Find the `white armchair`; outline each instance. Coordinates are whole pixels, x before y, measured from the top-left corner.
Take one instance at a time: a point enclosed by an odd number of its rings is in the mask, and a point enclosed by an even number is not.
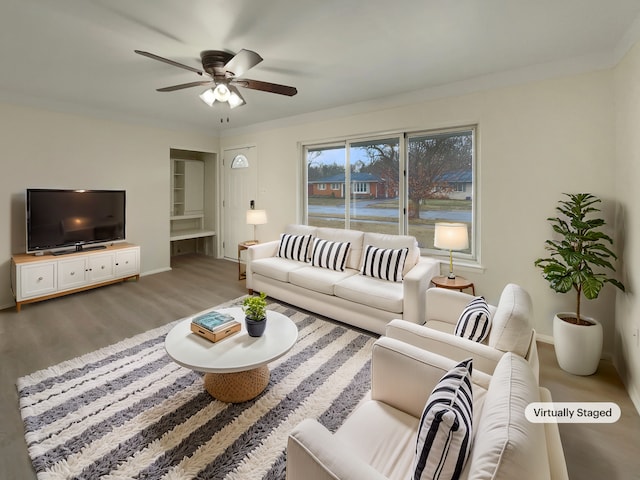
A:
[[[474,368],[492,375],[496,365],[505,352],[512,352],[526,359],[530,364],[536,379],[539,380],[539,360],[537,351],[535,330],[531,327],[532,303],[529,294],[520,286],[508,283],[503,290],[497,306],[489,305],[492,323],[489,333],[483,342],[477,342],[454,335],[456,324],[461,313],[474,296],[465,293],[433,287],[427,291],[426,320],[424,325],[411,324],[401,320],[393,320],[386,326],[386,335],[435,353],[460,361],[470,357],[474,358]]]
[[[394,339],[382,337],[374,344],[372,356],[372,387],[370,397],[361,402],[336,432],[332,433],[315,420],[305,419],[294,428],[288,439],[286,476],[288,480],[384,480],[412,478],[417,435],[423,409],[435,385],[458,362]],[[535,480],[567,480],[568,476],[557,424],[532,423],[525,418],[525,408],[530,402],[551,401],[548,390],[539,387],[527,362],[519,356],[509,353],[500,358],[492,377],[474,369],[472,377],[473,399],[473,437],[471,450],[461,475],[461,479],[476,478]]]

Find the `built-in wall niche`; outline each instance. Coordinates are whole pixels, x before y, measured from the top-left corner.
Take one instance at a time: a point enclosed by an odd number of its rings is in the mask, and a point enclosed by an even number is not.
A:
[[[217,220],[216,213],[218,211],[216,189],[217,155],[213,153],[180,149],[171,149],[170,154],[171,182],[171,199],[169,215],[170,227],[171,255],[177,255],[191,253],[200,253],[212,256],[216,255],[216,244],[215,240]]]

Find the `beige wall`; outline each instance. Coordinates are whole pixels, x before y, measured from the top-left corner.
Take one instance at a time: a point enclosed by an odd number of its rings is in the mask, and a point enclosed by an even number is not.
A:
[[[638,199],[638,185],[640,185],[640,136],[637,131],[640,124],[640,44],[637,44],[616,68],[614,74],[615,81],[616,129],[616,195],[619,201],[617,215],[617,230],[623,267],[622,278],[627,288],[626,294],[617,294],[615,341],[615,363],[639,412],[640,410],[640,305],[637,288],[640,284],[640,252],[638,248],[640,241],[640,203]]]
[[[552,214],[562,192],[590,191],[603,199],[608,221],[613,225],[616,201],[613,167],[615,154],[611,70],[589,74],[429,101],[368,113],[220,138],[221,149],[240,144],[257,144],[259,157],[259,204],[269,212],[269,224],[261,228],[265,237],[276,238],[285,223],[299,221],[300,152],[298,142],[397,130],[408,131],[477,123],[479,127],[479,186],[482,269],[457,268],[458,272],[474,281],[478,292],[494,303],[506,283],[515,282],[524,286],[532,295],[535,308],[535,329],[550,337],[553,312],[573,310],[573,296],[554,294],[532,262],[544,253],[543,244],[552,232],[545,219]],[[613,352],[615,292],[607,288],[598,301],[585,303],[584,312],[601,319],[605,326],[605,350]]]
[[[13,304],[9,280],[10,254],[25,251],[24,191],[28,187],[57,188],[124,189],[127,193],[127,241],[141,245],[141,267],[143,274],[170,269],[169,242],[170,165],[169,158],[170,147],[215,152],[219,149],[217,139],[213,135],[193,134],[144,127],[86,117],[0,104],[0,144],[1,152],[0,199],[0,280],[0,307],[7,307]]]
[[[168,218],[169,200],[169,149],[174,148],[218,152],[241,145],[258,145],[258,204],[269,212],[269,224],[261,227],[264,237],[275,238],[286,223],[300,221],[300,143],[379,132],[410,131],[478,123],[479,204],[481,268],[456,268],[476,283],[477,291],[495,303],[505,282],[519,282],[533,295],[536,328],[543,336],[551,337],[551,316],[557,311],[573,309],[572,297],[553,293],[533,266],[534,259],[544,254],[543,242],[552,232],[545,219],[552,214],[562,192],[589,191],[603,198],[605,216],[620,243],[628,294],[618,294],[608,285],[599,300],[584,304],[585,313],[600,319],[605,327],[605,352],[613,353],[637,406],[640,380],[637,339],[631,335],[639,326],[640,308],[634,293],[640,265],[639,253],[631,248],[640,238],[635,190],[640,178],[640,141],[636,133],[640,118],[640,49],[637,45],[616,69],[429,101],[393,108],[380,108],[357,115],[333,115],[329,121],[291,120],[290,126],[274,128],[255,127],[253,133],[229,135],[219,139],[203,134],[190,134],[10,105],[0,105],[0,144],[2,148],[2,174],[0,178],[0,226],[0,291],[0,307],[13,304],[8,281],[10,253],[24,251],[24,189],[30,187],[125,188],[128,193],[127,239],[142,246],[142,271],[149,273],[169,268]]]

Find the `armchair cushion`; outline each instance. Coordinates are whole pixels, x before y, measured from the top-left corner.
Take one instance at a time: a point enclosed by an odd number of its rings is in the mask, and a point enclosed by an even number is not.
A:
[[[473,395],[471,381],[472,359],[461,362],[443,376],[434,389],[429,398],[422,414],[418,432],[413,478],[422,480],[445,479],[459,479],[470,450],[472,437]]]
[[[456,325],[455,331],[455,335],[478,342],[482,342],[488,334],[491,326],[491,320],[489,308],[487,303],[483,297],[476,297],[465,307],[460,316]]]
[[[398,249],[385,249],[367,245],[365,248],[365,252],[362,265],[360,272],[363,275],[390,281],[395,282],[401,282],[403,278],[403,271],[406,258],[409,250],[408,248]]]

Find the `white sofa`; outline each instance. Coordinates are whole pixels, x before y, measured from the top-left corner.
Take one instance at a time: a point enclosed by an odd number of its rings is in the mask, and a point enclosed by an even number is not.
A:
[[[414,323],[424,324],[425,314],[425,295],[432,278],[441,272],[438,260],[421,256],[415,237],[364,232],[355,230],[314,227],[303,225],[287,225],[284,234],[307,235],[332,241],[351,242],[344,272],[313,266],[309,263],[276,256],[279,240],[259,244],[249,247],[247,257],[246,284],[250,292],[259,291],[277,299],[375,333],[384,334],[387,322],[395,318],[401,318]],[[395,249],[408,248],[409,252],[405,262],[402,282],[394,282],[360,274],[363,250],[368,245],[383,248]]]
[[[288,438],[287,457],[287,480],[294,480],[404,480],[411,478],[421,415],[430,394],[437,382],[458,362],[395,339],[382,337],[374,345],[372,357],[372,388],[370,397],[361,402],[334,435],[314,419],[306,419],[295,427]],[[557,423],[530,423],[525,416],[525,408],[532,402],[552,402],[548,390],[539,387],[528,363],[522,357],[507,352],[499,361],[492,376],[474,370],[472,375],[473,411],[471,450],[461,473],[461,479],[526,480],[568,480],[568,475]]]
[[[491,374],[498,362],[505,352],[512,352],[526,359],[529,363],[536,379],[539,379],[539,360],[536,341],[536,334],[531,324],[533,312],[531,297],[523,288],[515,284],[507,284],[503,290],[497,305],[488,305],[491,316],[491,327],[486,337],[481,343],[454,335],[455,328],[459,317],[469,302],[475,298],[471,295],[456,291],[441,289],[430,289],[427,293],[426,315],[424,327],[397,320],[390,322],[386,330],[386,335],[458,361],[473,357],[475,369]]]

